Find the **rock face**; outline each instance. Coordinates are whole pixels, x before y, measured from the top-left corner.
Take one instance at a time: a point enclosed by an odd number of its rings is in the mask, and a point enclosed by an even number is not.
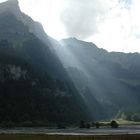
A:
[[[10,12],[14,14],[15,15],[19,15],[20,11],[19,13],[20,9],[18,5],[18,1],[16,0],[9,0],[0,4],[0,12],[1,14],[5,12]]]
[[[14,18],[15,18],[19,21],[23,23],[24,25],[28,27],[29,32],[34,34],[36,36],[41,40],[44,41],[48,46],[48,44],[50,45],[47,34],[45,33],[42,25],[38,22],[33,21],[30,17],[20,11],[18,0],[9,0],[3,3],[1,3],[0,8],[0,14],[4,15],[2,16],[7,16],[9,14],[14,16]]]
[[[25,80],[26,80],[28,76],[27,75],[27,70],[22,69],[20,66],[12,65],[11,64],[3,65],[1,63],[0,68],[0,74],[1,78],[0,76],[0,82],[4,83],[6,81],[10,79],[13,80],[17,80],[17,81],[22,78]]]
[[[84,119],[88,119],[90,115],[88,113],[88,109],[86,112],[86,107],[83,101],[79,98],[78,93],[75,87],[62,65],[55,53],[51,50],[52,46],[49,41],[49,37],[45,33],[43,29],[40,24],[35,22],[29,17],[20,11],[20,9],[18,5],[18,1],[14,0],[10,0],[0,4],[0,69],[0,125],[3,126],[14,124],[12,125],[45,125],[63,123],[73,123],[79,121],[79,118]]]

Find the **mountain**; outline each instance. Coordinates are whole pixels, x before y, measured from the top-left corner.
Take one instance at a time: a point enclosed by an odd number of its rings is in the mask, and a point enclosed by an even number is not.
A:
[[[32,20],[29,16],[21,12],[17,0],[10,0],[0,4],[0,126],[31,126],[65,124],[77,123],[81,120],[93,121],[101,119],[106,119],[113,118],[119,114],[125,112],[140,113],[140,109],[139,105],[140,97],[139,93],[140,91],[140,53],[133,53],[107,52],[106,50],[98,48],[96,45],[90,42],[86,42],[73,38],[65,39],[60,42],[58,42],[46,34],[41,24]]]
[[[102,109],[102,115],[100,111],[100,118],[114,118],[118,113],[123,112],[130,112],[134,113],[136,112],[140,113],[140,109],[139,105],[140,97],[139,93],[140,91],[140,53],[130,53],[110,52],[110,53],[103,49],[98,48],[96,45],[90,42],[86,42],[79,40],[75,38],[69,38],[61,41],[61,45],[64,47],[56,47],[55,49],[59,57],[63,63],[78,90],[82,95],[88,104],[88,106],[94,108],[95,104]],[[94,114],[99,113],[96,109],[91,110]],[[83,89],[87,91],[83,94]],[[88,97],[86,93],[91,94]]]
[[[0,4],[0,126],[16,125],[20,125],[24,126],[29,125],[45,125],[67,123],[74,123],[79,122],[79,119],[87,119],[91,118],[91,116],[84,101],[79,95],[77,90],[72,81],[68,75],[65,69],[56,55],[53,48],[53,44],[58,43],[51,38],[44,32],[43,28],[40,23],[34,21],[28,16],[21,12],[17,0],[10,0]]]

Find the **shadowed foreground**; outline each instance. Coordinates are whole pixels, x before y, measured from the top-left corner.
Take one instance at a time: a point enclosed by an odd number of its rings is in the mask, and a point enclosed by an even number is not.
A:
[[[14,135],[11,134],[7,135],[0,135],[0,140],[140,140],[140,135],[112,135],[96,136],[71,136],[55,135]]]

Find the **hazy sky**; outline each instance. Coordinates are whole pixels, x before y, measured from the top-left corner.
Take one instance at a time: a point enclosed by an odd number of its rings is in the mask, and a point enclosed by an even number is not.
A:
[[[136,52],[140,52],[140,0],[19,0],[20,6],[22,11],[29,15],[35,20],[39,21],[42,23],[47,34],[58,40],[64,38],[70,37],[74,37],[95,43],[98,47],[106,49],[109,51],[113,51]],[[1,2],[5,0],[0,0]]]

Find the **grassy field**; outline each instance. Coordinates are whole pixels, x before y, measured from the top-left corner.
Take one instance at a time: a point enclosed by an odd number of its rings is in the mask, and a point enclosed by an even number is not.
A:
[[[118,124],[123,125],[140,125],[140,122],[129,121],[121,119],[119,119],[117,120]]]
[[[125,135],[111,136],[113,135],[107,136],[68,136],[52,135],[0,135],[0,140],[140,140],[140,135]]]
[[[127,120],[119,119],[115,119],[119,125],[140,125],[140,122],[129,121]],[[99,121],[102,125],[102,123],[105,124],[110,124],[111,120],[107,121]]]

